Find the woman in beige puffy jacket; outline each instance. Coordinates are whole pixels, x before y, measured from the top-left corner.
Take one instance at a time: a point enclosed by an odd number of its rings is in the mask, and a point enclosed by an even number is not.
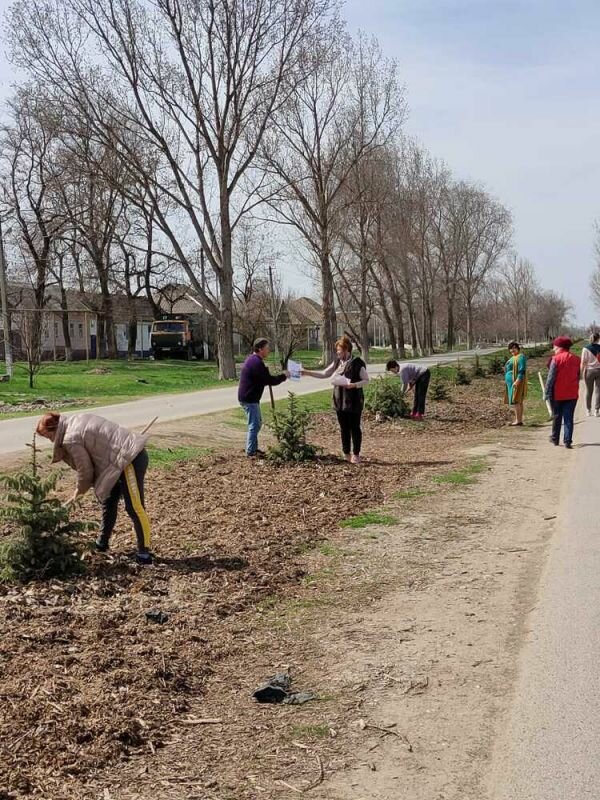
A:
[[[101,530],[96,542],[96,548],[103,553],[108,550],[111,535],[116,523],[119,501],[123,497],[127,511],[134,524],[137,540],[136,562],[143,564],[152,564],[150,523],[144,505],[144,480],[148,465],[148,455],[145,448],[147,437],[132,432],[95,414],[77,414],[67,417],[54,413],[43,415],[37,426],[37,433],[54,443],[53,463],[64,461],[77,472],[77,487],[69,502],[73,502],[93,487],[102,508]]]

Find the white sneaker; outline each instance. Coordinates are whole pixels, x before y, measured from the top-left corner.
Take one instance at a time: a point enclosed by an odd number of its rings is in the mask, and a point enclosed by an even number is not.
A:
[[[586,410],[586,417],[591,417],[592,415],[592,414],[591,410]]]
[[[595,412],[595,417],[600,417],[600,409],[596,409]]]

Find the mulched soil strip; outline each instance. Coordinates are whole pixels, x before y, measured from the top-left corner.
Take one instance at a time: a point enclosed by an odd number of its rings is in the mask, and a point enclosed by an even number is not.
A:
[[[224,685],[233,673],[235,686],[255,656],[252,629],[255,609],[270,598],[296,592],[305,573],[302,551],[338,530],[340,520],[380,504],[393,494],[433,473],[450,470],[464,435],[505,424],[506,412],[498,400],[498,381],[481,382],[455,391],[454,402],[434,405],[428,424],[365,422],[365,464],[359,470],[327,455],[310,465],[280,466],[235,455],[221,455],[149,474],[147,506],[155,529],[156,566],[146,570],[135,566],[125,553],[131,549],[132,533],[123,514],[113,542],[115,556],[90,555],[88,573],[78,580],[0,588],[0,699],[4,712],[0,721],[0,797],[42,796],[56,798],[85,796],[85,787],[107,768],[126,763],[142,754],[149,758],[177,735],[184,739],[190,711],[212,686]],[[330,415],[321,415],[311,437],[328,452],[338,448],[337,428]],[[238,721],[256,712],[248,696],[236,697]],[[205,750],[193,758],[210,766],[216,756],[213,740],[207,737]],[[157,608],[169,616],[163,625],[147,621],[146,612]],[[83,514],[97,515],[93,501],[87,499]],[[223,699],[229,708],[234,699],[226,692]],[[205,698],[214,711],[215,696]]]

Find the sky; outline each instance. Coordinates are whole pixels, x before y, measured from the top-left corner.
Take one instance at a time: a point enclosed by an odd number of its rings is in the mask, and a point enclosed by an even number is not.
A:
[[[518,254],[534,262],[541,284],[563,294],[574,304],[576,320],[583,324],[600,317],[592,304],[587,283],[594,266],[594,222],[600,215],[600,2],[594,0],[445,0],[346,0],[343,12],[351,32],[362,30],[378,37],[386,55],[398,62],[400,79],[406,86],[409,111],[405,132],[419,140],[436,157],[444,160],[457,178],[480,182],[513,212],[516,247]],[[0,50],[0,98],[9,93],[13,75],[4,55]],[[290,281],[295,289],[309,290],[309,281],[300,268]],[[0,0],[0,14],[10,5],[9,0]]]
[[[588,285],[594,266],[594,222],[600,215],[600,3],[593,0],[429,0],[347,0],[344,13],[351,30],[359,29],[377,35],[386,54],[398,62],[400,78],[406,85],[409,114],[405,131],[420,140],[433,155],[444,160],[458,178],[479,181],[512,211],[515,227],[515,246],[520,255],[534,262],[541,284],[564,294],[575,306],[575,318],[582,324],[600,316],[591,301]]]

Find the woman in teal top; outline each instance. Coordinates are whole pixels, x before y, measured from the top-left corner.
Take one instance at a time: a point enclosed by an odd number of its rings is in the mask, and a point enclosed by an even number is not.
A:
[[[510,425],[515,426],[523,426],[524,402],[527,392],[527,358],[522,352],[519,344],[513,341],[509,344],[508,348],[511,355],[505,366],[505,403],[511,406],[515,413],[515,421]]]

